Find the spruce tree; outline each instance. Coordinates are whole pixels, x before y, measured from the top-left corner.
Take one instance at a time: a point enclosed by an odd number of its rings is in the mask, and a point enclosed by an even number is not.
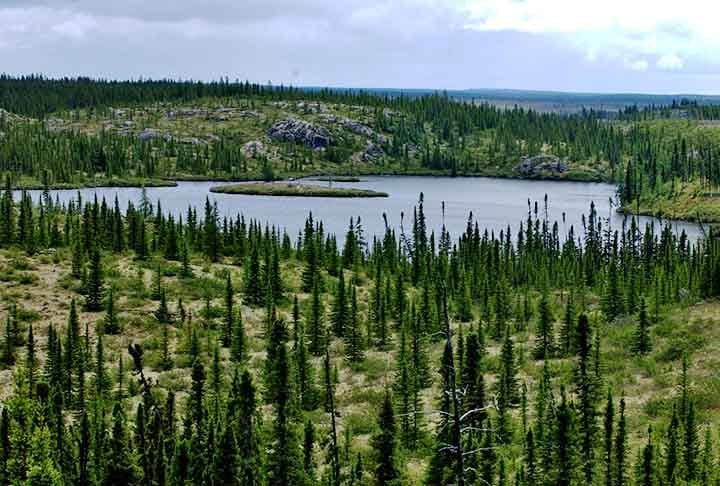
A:
[[[628,484],[627,461],[627,428],[625,414],[625,399],[621,397],[615,444],[614,458],[615,472],[614,486],[624,486]]]
[[[362,331],[360,328],[360,323],[358,314],[357,291],[353,281],[350,285],[351,289],[350,310],[347,328],[345,331],[345,351],[347,360],[351,363],[356,363],[361,362],[364,358],[364,351]]]
[[[635,336],[634,352],[640,355],[648,354],[652,348],[649,328],[650,326],[647,311],[647,305],[644,297],[641,297],[639,306],[638,325]]]
[[[309,318],[307,325],[308,338],[309,342],[308,348],[311,353],[316,356],[321,356],[324,352],[326,344],[325,342],[326,334],[324,319],[324,305],[321,298],[319,285],[314,285],[312,290],[311,303]]]
[[[103,324],[103,332],[110,335],[114,335],[118,334],[120,330],[118,317],[116,312],[115,303],[114,288],[110,287],[106,300],[106,312]]]
[[[104,288],[103,275],[100,252],[96,245],[91,254],[90,267],[86,289],[86,298],[85,309],[91,312],[97,312],[102,310]]]
[[[272,334],[276,341],[276,354],[272,363],[273,369],[273,381],[269,396],[274,409],[275,415],[274,425],[272,433],[272,451],[269,455],[267,471],[268,486],[283,486],[291,484],[303,485],[307,482],[299,452],[298,441],[294,426],[295,414],[292,403],[291,369],[286,346],[286,334],[284,322],[278,319],[273,324]]]
[[[331,315],[331,319],[333,334],[337,337],[344,337],[348,323],[348,310],[346,294],[346,289],[344,277],[344,272],[341,268],[338,278],[338,282],[337,289]]]
[[[243,320],[241,311],[238,311],[236,316],[233,320],[233,329],[231,335],[230,359],[235,363],[240,363],[244,361],[246,357],[245,355],[246,349],[246,339]]]
[[[544,291],[540,301],[538,313],[538,321],[533,355],[536,360],[544,359],[544,357],[552,357],[554,350],[554,337],[553,322],[554,318],[551,311],[548,293]]]
[[[389,391],[386,391],[379,415],[378,421],[379,431],[372,439],[371,444],[375,453],[377,465],[375,471],[376,484],[383,486],[393,484],[399,479],[400,475],[396,462],[396,429],[394,413],[392,402]]]
[[[232,343],[232,336],[235,326],[234,319],[235,321],[234,306],[234,292],[230,274],[229,271],[226,275],[225,288],[225,310],[223,328],[221,340],[223,347],[230,347]]]

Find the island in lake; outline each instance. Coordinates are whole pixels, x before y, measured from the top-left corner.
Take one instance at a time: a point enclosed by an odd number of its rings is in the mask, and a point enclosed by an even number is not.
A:
[[[210,188],[211,192],[216,193],[269,196],[321,197],[348,198],[357,198],[388,197],[388,193],[364,189],[329,187],[298,184],[278,183],[267,182],[265,183],[246,183],[217,186]]]

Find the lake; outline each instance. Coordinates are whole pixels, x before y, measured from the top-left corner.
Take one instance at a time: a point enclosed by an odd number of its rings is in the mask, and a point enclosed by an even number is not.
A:
[[[590,203],[594,201],[599,216],[605,219],[610,218],[612,226],[619,228],[625,215],[617,214],[609,201],[615,198],[616,186],[604,183],[503,179],[480,177],[454,178],[440,177],[390,176],[366,176],[358,183],[332,183],[337,187],[365,188],[388,193],[389,198],[314,198],[236,195],[210,193],[209,188],[223,183],[213,182],[179,182],[177,187],[146,188],[148,198],[155,204],[160,200],[164,212],[185,215],[188,206],[196,206],[201,217],[206,198],[217,202],[221,217],[242,214],[248,219],[256,219],[286,229],[293,238],[303,227],[306,218],[311,211],[315,218],[323,221],[326,232],[336,233],[342,241],[347,230],[350,217],[360,217],[367,240],[384,233],[383,213],[387,214],[389,224],[398,228],[403,212],[405,231],[411,230],[413,206],[417,204],[420,192],[424,194],[426,215],[429,228],[438,231],[444,222],[454,240],[465,229],[470,211],[482,229],[486,228],[496,233],[510,225],[514,234],[527,216],[529,198],[533,204],[537,200],[542,212],[544,196],[548,196],[548,220],[559,222],[561,236],[574,224],[576,235],[582,231],[581,217],[589,212]],[[90,200],[97,194],[99,200],[104,197],[111,205],[116,195],[123,211],[127,206],[128,201],[139,202],[141,197],[141,188],[89,188],[88,189],[51,191],[63,203],[76,199],[79,191],[84,200]],[[700,235],[699,226],[691,223],[673,222],[676,231],[684,230],[692,240]],[[642,226],[655,218],[640,217]],[[304,179],[302,183],[329,184]],[[40,191],[31,191],[35,199],[41,195]],[[445,213],[443,220],[442,205],[444,201]]]

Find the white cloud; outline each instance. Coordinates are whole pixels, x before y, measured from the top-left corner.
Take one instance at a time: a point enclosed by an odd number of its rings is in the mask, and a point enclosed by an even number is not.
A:
[[[643,59],[636,59],[634,60],[624,60],[625,67],[634,71],[643,72],[647,71],[649,64],[647,60]]]
[[[605,59],[622,60],[626,58],[658,57],[663,61],[656,64],[656,68],[679,70],[685,66],[685,58],[694,57],[713,63],[720,62],[720,37],[717,33],[716,20],[720,14],[720,3],[712,3],[705,0],[685,0],[681,9],[675,0],[607,0],[601,1],[553,0],[468,0],[463,8],[467,15],[465,28],[482,31],[515,31],[562,36],[571,44],[586,54],[588,60]]]
[[[678,56],[674,54],[667,54],[662,56],[657,60],[656,65],[659,69],[671,71],[680,70],[684,67],[684,60]]]

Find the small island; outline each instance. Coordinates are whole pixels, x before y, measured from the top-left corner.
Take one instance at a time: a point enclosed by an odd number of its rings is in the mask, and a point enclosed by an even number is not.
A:
[[[360,178],[356,176],[322,176],[315,179],[315,180],[323,182],[328,182],[349,183],[356,183],[361,182]]]
[[[210,191],[214,193],[250,195],[263,196],[317,197],[340,198],[359,198],[388,197],[388,193],[364,189],[342,188],[296,184],[282,183],[268,183],[246,183],[211,187]]]

